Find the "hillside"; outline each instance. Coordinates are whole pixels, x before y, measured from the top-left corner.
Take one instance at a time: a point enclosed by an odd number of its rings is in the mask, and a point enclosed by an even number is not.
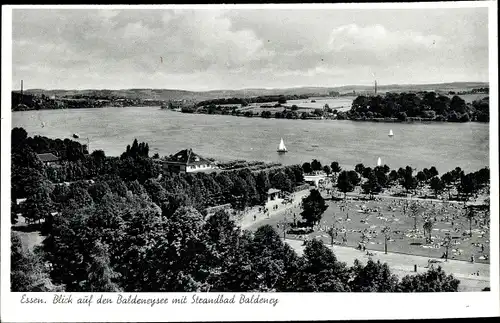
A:
[[[81,90],[52,90],[34,89],[26,90],[25,93],[29,94],[62,97],[85,97],[108,98],[120,98],[144,100],[149,99],[169,101],[170,100],[179,100],[198,101],[218,98],[231,97],[248,97],[274,95],[305,95],[316,96],[327,95],[331,92],[350,93],[354,91],[358,93],[373,91],[373,86],[355,85],[348,85],[336,87],[305,87],[274,89],[263,89],[255,88],[235,90],[190,91],[171,89],[132,89],[110,90],[95,90],[91,89]],[[453,83],[445,83],[439,84],[379,85],[377,90],[381,92],[424,91],[434,91],[438,92],[459,91],[466,91],[474,88],[489,87],[489,84],[484,82],[455,82]]]

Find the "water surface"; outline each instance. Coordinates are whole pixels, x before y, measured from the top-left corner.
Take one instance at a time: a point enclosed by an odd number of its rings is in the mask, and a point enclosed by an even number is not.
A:
[[[78,133],[83,144],[89,137],[91,150],[102,149],[109,155],[120,155],[135,138],[149,143],[151,154],[157,152],[161,155],[173,154],[182,149],[189,148],[202,155],[223,160],[238,159],[272,161],[287,164],[302,163],[316,158],[324,164],[337,161],[346,168],[361,162],[374,167],[378,158],[382,158],[382,163],[394,168],[410,165],[420,169],[434,165],[441,173],[457,166],[467,171],[475,170],[489,165],[489,125],[481,123],[413,123],[383,123],[323,120],[291,120],[252,118],[214,115],[185,114],[152,107],[118,108],[26,111],[12,113],[12,126],[24,127],[30,135],[42,135],[53,138],[71,138],[72,133]],[[282,136],[289,152],[283,155],[277,154],[276,149]],[[395,133],[393,138],[387,137],[390,129]]]

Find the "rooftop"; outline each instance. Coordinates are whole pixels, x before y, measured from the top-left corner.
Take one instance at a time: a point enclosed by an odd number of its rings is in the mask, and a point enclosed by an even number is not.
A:
[[[281,190],[273,188],[271,188],[268,190],[268,194],[272,194],[281,192]]]
[[[43,154],[38,154],[38,156],[42,162],[46,162],[59,161],[59,157],[58,157],[51,153],[41,153]]]
[[[186,149],[180,151],[174,155],[167,158],[168,163],[169,162],[187,165],[203,165],[210,164],[212,163],[208,160],[193,152],[192,149]]]

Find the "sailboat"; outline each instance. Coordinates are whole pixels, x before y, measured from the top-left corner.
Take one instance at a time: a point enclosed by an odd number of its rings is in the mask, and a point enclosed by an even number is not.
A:
[[[381,166],[381,162],[382,164],[381,159],[380,157],[379,157],[377,161],[377,166]]]
[[[390,131],[388,135],[388,136],[392,138],[394,135],[392,129],[390,129]]]
[[[287,151],[287,149],[282,138],[281,139],[281,140],[277,150],[278,153],[286,153]]]

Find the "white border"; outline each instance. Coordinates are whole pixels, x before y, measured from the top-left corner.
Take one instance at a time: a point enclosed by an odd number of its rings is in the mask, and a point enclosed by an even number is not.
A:
[[[154,5],[124,5],[104,6],[96,5],[78,6],[64,5],[2,6],[2,46],[1,175],[2,244],[1,273],[1,320],[11,322],[54,322],[59,321],[86,322],[101,321],[201,321],[254,320],[259,321],[300,320],[365,319],[402,319],[499,316],[499,211],[498,198],[499,194],[498,149],[498,63],[497,15],[496,0],[483,2],[397,3],[335,4],[321,4],[209,5]],[[79,305],[32,305],[20,304],[21,293],[10,293],[10,155],[12,47],[12,9],[20,8],[47,9],[197,9],[306,9],[398,9],[421,8],[472,8],[475,7],[489,7],[490,106],[490,143],[491,195],[491,236],[490,240],[491,268],[490,272],[491,292],[471,293],[360,294],[356,293],[327,294],[323,293],[309,294],[289,293],[269,294],[265,296],[279,298],[279,303],[274,307],[270,305],[200,305],[191,309],[189,305],[156,305],[152,308],[145,305],[113,305],[99,306],[94,304],[90,307]],[[146,294],[151,297],[173,297],[172,293],[165,294]],[[45,294],[45,298],[50,302],[51,294]],[[73,293],[74,297],[80,293]]]
[[[423,9],[446,8],[462,8],[491,7],[495,5],[497,1],[491,0],[483,1],[463,1],[454,2],[450,1],[440,2],[417,2],[411,3],[393,2],[375,3],[377,2],[367,3],[326,3],[302,4],[298,3],[294,4],[274,4],[270,3],[262,4],[204,4],[192,5],[188,4],[170,5],[110,5],[13,5],[3,6],[8,8],[39,9],[194,9],[198,10],[223,9],[281,9],[279,10],[288,9],[298,10],[309,9],[376,9],[415,9],[419,8]]]

